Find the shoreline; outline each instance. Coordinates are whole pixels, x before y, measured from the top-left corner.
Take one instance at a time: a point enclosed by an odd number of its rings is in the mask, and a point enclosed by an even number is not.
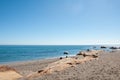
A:
[[[82,50],[82,48],[88,49],[93,46],[89,45],[91,46],[87,46],[77,45],[79,46],[75,45],[70,45],[72,46],[68,45],[60,45],[62,46],[56,45],[57,46],[53,45],[54,46],[50,45],[49,46],[45,45],[42,45],[44,46],[40,45],[36,46],[37,45],[32,46],[31,44],[31,46],[27,46],[21,45],[22,46],[16,45],[17,46],[13,45],[14,46],[10,45],[6,45],[4,46],[0,46],[0,51],[1,49],[0,54],[1,57],[0,64],[5,64],[13,62],[20,62],[27,61],[36,60],[41,59],[39,60],[45,59],[62,57],[64,56],[63,52],[65,51],[69,51],[70,53],[70,55],[76,55],[76,53],[80,50]]]
[[[67,56],[59,56],[55,57],[47,58],[40,59],[36,59],[28,60],[16,61],[8,62],[4,62],[0,63],[0,65],[4,65],[15,64],[26,63],[39,61],[44,61],[56,59],[59,59],[60,57],[65,58]],[[75,55],[66,55],[69,57],[73,57],[77,55]]]
[[[54,53],[53,56],[51,55],[51,56],[44,56],[43,57],[39,55],[38,57],[30,57],[30,58],[27,58],[26,56],[21,57],[21,55],[20,56],[15,56],[13,55],[14,57],[12,57],[12,55],[10,56],[10,60],[9,57],[5,56],[2,58],[2,56],[1,56],[1,62],[0,63],[1,66],[3,64],[15,63],[15,62],[24,62],[25,61],[26,62],[26,61],[33,61],[33,60],[45,60],[45,59],[53,59],[53,58],[65,57],[65,55],[64,56],[62,52],[64,52],[64,51],[69,51],[69,50],[65,50],[61,52],[61,55],[58,54],[58,55],[56,55],[54,56]],[[67,56],[75,56],[77,52],[79,52],[79,51],[87,50],[87,49],[96,49],[96,50],[100,50],[101,48],[100,48],[100,45],[99,46],[98,45],[89,45],[89,46],[85,46],[88,47],[89,47],[84,49],[84,48],[82,49],[81,47],[83,47],[83,46],[78,45],[81,49],[80,49],[79,50],[77,49],[78,47],[76,47],[76,49],[73,49],[73,51],[72,50],[70,51],[70,55]],[[105,48],[107,50],[110,48],[108,46],[106,46],[107,48]],[[17,46],[19,50],[19,46]],[[64,46],[64,45],[61,45],[61,46]],[[43,53],[40,53],[40,54],[43,54]],[[9,54],[6,54],[6,55],[9,55]],[[9,46],[11,46],[10,44]],[[76,44],[75,46],[77,46]],[[19,57],[21,58],[19,59]],[[65,45],[68,46],[68,45]],[[17,53],[20,54],[20,53]],[[51,53],[48,53],[51,54]],[[28,56],[29,57],[29,55]],[[13,46],[14,46],[14,45]],[[22,46],[22,45],[21,45]],[[40,46],[40,45],[39,46]],[[54,46],[54,45],[53,45]],[[95,48],[94,48],[95,47]],[[69,48],[68,48],[69,49]],[[20,50],[21,51],[21,50]],[[2,53],[1,53],[2,54]],[[32,56],[32,55],[31,55]],[[53,56],[54,56],[54,57]],[[18,59],[17,58],[18,58]],[[4,60],[5,59],[5,60]]]
[[[6,62],[0,63],[0,65],[7,65],[14,64],[27,63],[31,62],[42,61],[54,59],[57,59],[59,57],[53,57],[55,58],[51,58],[39,59],[28,60],[18,61]]]
[[[98,54],[98,58],[93,58],[93,59],[89,57],[90,56],[94,54],[90,51],[90,53],[89,54],[87,50],[86,56],[87,54],[89,58],[80,57],[78,60],[76,56],[72,56],[68,58],[62,58],[64,59],[56,58],[40,60],[26,61],[20,62],[16,62],[8,64],[5,64],[5,66],[8,66],[16,70],[23,78],[22,80],[27,80],[25,79],[32,80],[46,80],[44,79],[51,80],[65,80],[63,79],[70,80],[90,80],[92,77],[92,80],[96,80],[96,79],[100,78],[101,80],[109,78],[106,76],[109,76],[110,80],[118,80],[120,79],[120,78],[118,75],[117,77],[115,76],[120,74],[115,71],[119,71],[120,72],[118,69],[120,68],[120,63],[119,65],[120,59],[119,60],[120,54],[120,50],[117,50],[109,52],[107,51],[103,51]],[[97,54],[96,51],[95,52],[94,50],[95,54]],[[95,77],[99,75],[100,77]],[[107,72],[112,71],[109,73]],[[115,74],[113,73],[114,71],[115,73]],[[102,72],[100,71],[103,70]],[[47,70],[47,74],[46,72]],[[118,77],[119,79],[117,79]],[[42,71],[44,72],[41,72]],[[41,73],[38,73],[39,72]],[[80,75],[82,76],[79,76]]]

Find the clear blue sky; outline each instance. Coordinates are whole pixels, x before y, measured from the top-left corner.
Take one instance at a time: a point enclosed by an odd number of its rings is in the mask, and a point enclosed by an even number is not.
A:
[[[79,44],[77,45],[84,44],[117,44],[115,43],[120,44],[120,0],[0,0],[0,44],[29,44],[46,45],[50,45],[65,44],[63,45],[70,44],[75,44],[73,45]]]

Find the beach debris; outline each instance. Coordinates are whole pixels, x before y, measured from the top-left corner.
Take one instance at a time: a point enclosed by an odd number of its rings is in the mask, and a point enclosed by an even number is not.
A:
[[[72,65],[72,63],[68,63],[66,64]]]
[[[45,70],[39,70],[38,73],[40,73],[44,71]]]
[[[59,59],[63,59],[61,56]]]
[[[106,48],[108,47],[102,46],[100,47],[102,48]]]

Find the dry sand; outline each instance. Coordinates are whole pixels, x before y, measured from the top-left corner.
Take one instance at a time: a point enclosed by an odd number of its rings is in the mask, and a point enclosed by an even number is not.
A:
[[[120,51],[115,51],[113,52],[102,52],[98,57],[98,59],[93,59],[89,58],[89,60],[87,59],[88,60],[83,62],[85,63],[77,63],[81,61],[76,62],[76,59],[71,58],[63,59],[63,61],[58,59],[41,60],[35,61],[25,62],[10,64],[5,64],[17,70],[24,78],[19,79],[22,80],[120,80]],[[53,68],[51,73],[51,70],[50,69],[50,73],[41,76],[41,71],[40,73],[36,73],[41,70],[47,70],[49,68]],[[61,65],[60,66],[61,61],[62,61],[64,65]],[[31,77],[32,74],[33,78],[29,78],[27,77]],[[65,65],[67,63],[69,63],[69,65]],[[81,59],[83,60],[85,58]],[[75,64],[72,63],[75,62]],[[36,75],[37,74],[37,76],[33,76]],[[0,80],[2,80],[1,78]],[[64,69],[63,67],[64,66]]]
[[[0,80],[16,80],[22,77],[16,70],[7,66],[0,66]]]
[[[22,77],[22,76],[14,71],[7,71],[5,72],[0,72],[0,80],[16,80]]]

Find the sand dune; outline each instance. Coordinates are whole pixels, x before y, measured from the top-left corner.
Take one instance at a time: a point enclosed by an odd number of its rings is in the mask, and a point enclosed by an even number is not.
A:
[[[80,64],[90,60],[95,59],[93,55],[95,55],[101,51],[92,50],[92,51],[87,52],[89,51],[83,53],[86,55],[87,55],[87,57],[81,58],[80,59],[78,55],[76,58],[65,58],[63,59],[50,64],[45,68],[41,70],[40,70],[37,72],[31,74],[27,76],[27,78],[31,78],[38,77],[39,75],[39,77],[43,75],[50,74],[54,73],[52,72],[57,72],[65,69],[72,66],[76,66],[76,64]]]
[[[17,72],[16,71],[16,70],[7,66],[0,66],[0,80],[18,80],[16,79],[23,77]]]
[[[45,75],[48,74],[52,74],[54,72],[60,71],[72,66],[76,66],[74,65],[79,64],[89,60],[92,60],[94,58],[90,57],[86,57],[86,58],[79,60],[80,59],[70,58],[66,58],[62,60],[55,62],[49,65],[44,69],[40,70],[39,71],[34,73],[27,76],[29,78],[33,78],[39,76]]]

